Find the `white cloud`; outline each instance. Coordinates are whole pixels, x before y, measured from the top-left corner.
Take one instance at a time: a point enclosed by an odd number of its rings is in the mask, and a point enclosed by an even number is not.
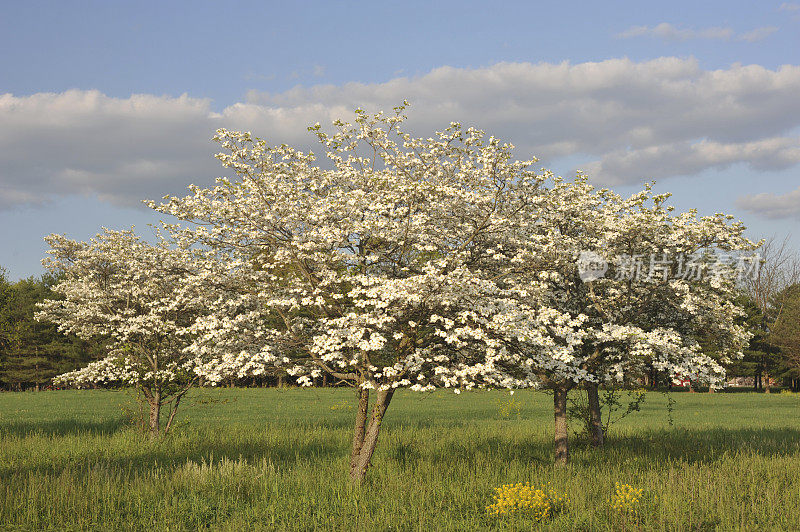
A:
[[[737,40],[749,42],[756,42],[764,39],[778,30],[778,28],[774,26],[767,27],[760,27],[750,31],[741,34],[737,36]]]
[[[781,4],[779,9],[783,11],[800,11],[800,4],[796,3],[791,3],[785,2]]]
[[[621,38],[629,38],[647,36],[658,37],[668,40],[683,41],[697,39],[717,39],[726,40],[731,38],[735,34],[731,28],[714,27],[697,30],[691,29],[680,29],[668,23],[661,23],[653,27],[645,26],[634,26],[616,35]]]
[[[767,193],[763,193],[745,196],[737,200],[737,206],[745,210],[769,219],[800,218],[800,188],[781,195]]]
[[[669,23],[661,23],[653,27],[645,26],[634,26],[618,34],[617,38],[655,37],[670,41],[685,41],[698,39],[717,40],[728,40],[735,39],[740,41],[755,42],[764,39],[776,31],[778,27],[760,27],[737,35],[732,28],[724,27],[714,27],[699,29],[678,28]]]
[[[692,175],[710,168],[723,169],[737,163],[744,163],[757,170],[777,170],[787,168],[800,163],[800,139],[787,137],[771,137],[757,141],[734,143],[723,143],[706,140],[694,142],[680,142],[647,147],[635,150],[620,150],[611,152],[598,161],[585,165],[583,169],[596,180],[608,184],[619,184],[631,182],[644,177],[657,180],[676,175]]]
[[[208,154],[211,150],[210,101],[183,96],[176,98],[136,95],[123,99],[110,98],[96,91],[71,90],[60,94],[42,93],[21,97],[5,94],[0,97],[0,205],[43,202],[50,196],[72,193],[96,193],[103,199],[129,204],[140,198],[178,190],[194,177],[209,172]]]
[[[692,59],[664,58],[639,63],[624,58],[592,63],[501,63],[477,69],[442,67],[416,78],[399,77],[383,83],[303,86],[275,94],[252,92],[242,101],[215,112],[208,100],[183,96],[176,98],[147,95],[113,98],[92,90],[26,96],[0,95],[0,207],[46,201],[49,197],[73,193],[97,194],[116,203],[134,204],[137,200],[181,192],[188,183],[209,183],[222,172],[212,156],[218,149],[210,140],[217,127],[248,130],[272,143],[290,143],[307,150],[315,145],[305,126],[350,117],[354,108],[390,109],[404,99],[411,101],[408,126],[412,133],[428,135],[455,119],[517,144],[518,158],[540,157],[544,166],[567,155],[594,162],[584,165],[599,183],[618,184],[696,173],[743,162],[757,169],[781,169],[800,162],[798,139],[790,135],[800,124],[800,66],[784,66],[774,70],[755,65],[705,71]]]
[[[225,127],[256,131],[275,138],[280,131],[279,142],[310,145],[305,126],[318,120],[327,120],[348,115],[352,110],[312,105],[302,108],[278,109],[241,103],[230,106],[219,113],[213,112],[209,100],[181,96],[176,98],[150,95],[134,95],[128,98],[113,98],[96,91],[71,90],[61,93],[41,93],[20,97],[0,93],[0,208],[21,204],[42,203],[55,196],[70,194],[96,194],[102,199],[120,204],[135,205],[145,198],[156,199],[166,194],[182,193],[189,183],[212,183],[222,170],[212,155],[219,150],[211,140],[216,128]]]

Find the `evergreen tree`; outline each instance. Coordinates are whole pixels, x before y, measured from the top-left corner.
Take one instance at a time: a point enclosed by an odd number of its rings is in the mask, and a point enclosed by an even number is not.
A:
[[[778,360],[780,365],[781,376],[796,392],[800,387],[800,283],[788,287],[778,295],[775,307],[775,316],[770,331],[770,342],[779,348]]]
[[[62,335],[53,324],[37,322],[34,318],[38,303],[46,299],[55,297],[50,288],[56,280],[51,274],[37,278],[32,277],[14,282],[9,282],[4,272],[0,272],[0,383],[3,387],[18,390],[48,386],[54,376],[79,367],[93,358],[98,352],[98,346],[75,337]]]
[[[775,375],[779,370],[779,351],[775,346],[770,344],[765,324],[769,320],[764,315],[756,301],[748,295],[742,295],[737,301],[746,314],[742,319],[745,326],[752,336],[742,358],[731,362],[726,367],[728,377],[752,377],[754,388],[758,390],[763,388],[763,375]],[[710,345],[708,349],[714,349]]]

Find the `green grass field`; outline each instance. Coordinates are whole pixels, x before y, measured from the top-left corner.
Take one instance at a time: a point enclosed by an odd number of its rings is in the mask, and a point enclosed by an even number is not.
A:
[[[800,530],[800,395],[674,393],[673,426],[669,426],[665,395],[650,392],[642,410],[614,426],[605,450],[596,450],[574,441],[571,466],[559,469],[551,465],[552,398],[540,392],[489,392],[416,394],[402,391],[391,404],[367,483],[353,488],[346,473],[352,422],[352,391],[341,389],[207,389],[190,396],[174,433],[159,443],[147,441],[126,422],[126,412],[135,403],[126,391],[73,391],[0,394],[0,525],[1,529],[114,530],[470,530]],[[547,485],[570,499],[564,511],[537,525],[525,516],[493,517],[485,512],[496,486],[514,482]],[[609,509],[616,481],[644,489],[637,514],[622,518]]]

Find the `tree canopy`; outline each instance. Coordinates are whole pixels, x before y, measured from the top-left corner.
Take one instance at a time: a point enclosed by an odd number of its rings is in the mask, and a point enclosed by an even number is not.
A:
[[[201,250],[174,246],[164,239],[152,245],[129,231],[114,231],[106,229],[89,242],[74,241],[60,235],[50,235],[47,240],[51,247],[49,259],[44,263],[61,278],[51,290],[60,297],[42,301],[37,319],[58,324],[59,331],[88,339],[101,339],[106,347],[106,356],[80,369],[58,376],[56,383],[83,386],[99,384],[133,386],[140,390],[150,408],[149,430],[153,436],[159,434],[161,406],[166,404],[171,408],[165,430],[169,430],[182,397],[211,366],[214,370],[212,377],[219,380],[221,372],[240,370],[230,364],[214,363],[189,348],[195,339],[193,329],[196,321],[208,316],[209,301],[223,297],[218,289],[219,265]]]

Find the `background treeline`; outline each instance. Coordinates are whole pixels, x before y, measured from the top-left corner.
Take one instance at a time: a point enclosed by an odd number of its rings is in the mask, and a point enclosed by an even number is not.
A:
[[[103,356],[103,344],[59,333],[54,324],[35,321],[36,303],[56,296],[50,289],[58,279],[49,274],[11,282],[0,267],[0,388],[7,390],[37,390],[50,388],[53,376],[79,368]],[[739,302],[747,312],[746,323],[753,336],[743,358],[726,366],[729,379],[742,378],[756,390],[771,391],[771,384],[776,383],[793,391],[800,391],[800,283],[793,283],[771,293],[766,300],[759,302],[758,292],[749,287],[744,290]],[[286,375],[265,375],[226,381],[225,386],[268,386],[290,384]],[[654,372],[644,377],[643,384],[654,386],[668,386],[669,379]],[[714,338],[710,337],[701,341],[707,354],[714,356]],[[318,379],[317,385],[335,385],[335,378],[325,375]]]
[[[747,314],[746,320],[749,331],[753,334],[743,358],[726,365],[728,380],[742,377],[757,390],[763,390],[769,393],[773,382],[795,391],[800,391],[800,318],[800,283],[789,287],[777,294],[765,314],[751,297],[745,295],[740,298],[739,304],[743,306]],[[708,346],[707,351],[711,354],[714,346]]]
[[[59,333],[54,324],[38,322],[34,319],[37,302],[56,297],[50,289],[57,281],[52,275],[46,274],[40,277],[31,277],[13,282],[9,281],[4,270],[0,267],[0,385],[4,389],[18,390],[46,388],[51,385],[52,378],[61,373],[79,368],[102,354],[102,345]]]
[[[761,264],[756,274],[743,278],[741,286],[742,295],[737,303],[745,309],[747,330],[753,335],[742,359],[727,366],[728,377],[751,377],[753,388],[770,392],[772,381],[790,388],[794,391],[800,391],[800,255],[789,246],[789,237],[781,241],[771,238],[764,240],[758,251],[761,258]],[[713,338],[709,343],[713,348]]]
[[[60,374],[77,369],[104,356],[104,346],[100,342],[83,340],[73,335],[65,335],[59,332],[54,324],[35,320],[36,304],[46,299],[57,299],[51,289],[57,282],[57,278],[49,274],[19,280],[15,282],[10,281],[4,269],[0,266],[0,389],[18,391],[47,389],[52,388],[52,378]],[[290,383],[286,375],[264,375],[242,379],[231,379],[224,382],[223,386],[279,386]],[[324,375],[317,379],[317,385],[331,385],[336,384],[332,377]]]

